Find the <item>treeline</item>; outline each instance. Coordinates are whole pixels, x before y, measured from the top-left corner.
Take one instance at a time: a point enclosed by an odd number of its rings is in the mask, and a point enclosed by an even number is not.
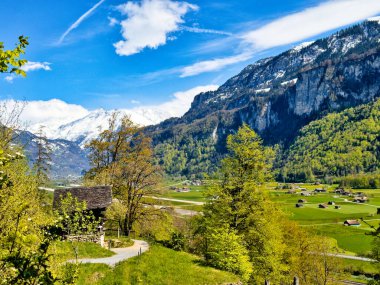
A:
[[[376,189],[380,188],[380,174],[364,174],[360,175],[352,175],[339,179],[339,186],[341,187],[345,187],[357,189]]]
[[[380,149],[380,99],[374,102],[354,108],[347,109],[342,112],[329,114],[323,118],[312,122],[301,130],[300,134],[288,151],[284,155],[284,164],[280,172],[280,179],[294,181],[311,181],[328,177],[341,177],[343,176],[374,172],[379,169]]]

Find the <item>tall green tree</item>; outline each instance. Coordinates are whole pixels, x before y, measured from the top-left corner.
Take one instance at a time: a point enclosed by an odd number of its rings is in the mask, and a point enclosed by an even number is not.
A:
[[[230,270],[231,266],[226,264],[224,260],[230,260],[231,263],[241,264],[244,272],[235,268],[234,272],[238,273],[247,280],[247,275],[253,283],[262,284],[267,277],[273,282],[280,282],[284,272],[288,270],[287,266],[283,261],[283,255],[285,248],[281,225],[282,214],[268,198],[260,187],[270,176],[270,163],[272,155],[264,148],[258,135],[246,125],[243,125],[235,135],[230,135],[227,140],[227,147],[230,154],[222,161],[221,182],[210,187],[208,194],[208,201],[204,208],[204,215],[201,232],[205,235],[204,254],[207,262],[220,268]],[[244,245],[246,252],[242,251],[240,247],[230,248],[234,254],[228,257],[220,253],[215,253],[215,244],[223,244],[224,240],[223,234],[215,235],[215,231],[220,233],[219,228],[225,233],[233,233],[240,244]],[[250,268],[246,266],[244,261],[249,260]],[[216,247],[222,251],[222,247]]]

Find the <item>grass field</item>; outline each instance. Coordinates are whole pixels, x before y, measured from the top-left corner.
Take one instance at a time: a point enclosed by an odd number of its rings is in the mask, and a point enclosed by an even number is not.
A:
[[[114,255],[114,253],[104,248],[97,244],[89,242],[73,242],[75,243],[67,242],[63,242],[59,241],[54,243],[50,248],[50,252],[49,253],[62,260],[73,259],[75,258],[75,249],[79,250],[78,251],[78,258],[97,258],[108,257]]]
[[[150,250],[139,257],[132,258],[119,264],[113,269],[105,265],[99,264],[89,264],[81,265],[79,277],[77,284],[82,285],[127,285],[132,284],[157,285],[184,285],[213,284],[225,284],[238,282],[238,278],[232,274],[201,265],[198,257],[182,252],[178,252],[156,245],[152,245]]]

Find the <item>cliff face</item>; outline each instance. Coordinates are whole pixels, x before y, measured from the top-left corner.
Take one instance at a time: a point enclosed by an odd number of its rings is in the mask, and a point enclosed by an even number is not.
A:
[[[380,23],[376,21],[368,21],[341,31],[327,38],[310,43],[305,43],[275,57],[264,59],[246,67],[241,73],[230,79],[216,91],[212,92],[202,93],[196,96],[189,111],[181,118],[171,119],[147,129],[152,133],[156,143],[171,139],[179,133],[185,133],[199,139],[212,136],[217,141],[223,141],[228,133],[234,132],[243,122],[248,124],[262,136],[265,143],[271,144],[281,142],[290,143],[295,137],[299,129],[311,121],[331,112],[373,101],[380,93]]]

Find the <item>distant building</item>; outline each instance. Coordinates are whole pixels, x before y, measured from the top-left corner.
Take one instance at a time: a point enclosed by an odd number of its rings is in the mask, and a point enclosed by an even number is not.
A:
[[[339,205],[335,205],[335,209],[341,209],[341,206]]]
[[[313,191],[316,193],[325,193],[328,191],[326,189],[318,188],[317,188]]]
[[[353,201],[353,202],[360,203],[364,203],[368,201],[368,198],[366,197],[355,197]]]
[[[299,198],[298,203],[305,203],[308,202],[304,199],[300,199]]]
[[[345,226],[360,226],[360,222],[357,220],[346,220],[344,223]]]
[[[307,192],[301,192],[301,196],[311,196],[311,193],[306,191]]]
[[[302,203],[298,203],[295,205],[297,209],[298,208],[304,207],[304,204]]]
[[[334,201],[330,201],[329,200],[328,205],[335,205],[335,202]]]
[[[319,204],[318,208],[319,207],[320,208],[324,208],[322,209],[328,208],[328,205],[324,204]]]

